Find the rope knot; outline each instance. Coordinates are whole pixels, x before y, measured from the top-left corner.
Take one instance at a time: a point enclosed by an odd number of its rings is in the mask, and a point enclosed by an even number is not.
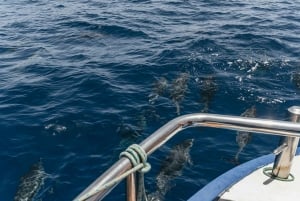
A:
[[[130,161],[133,167],[135,167],[141,164],[143,164],[143,165],[139,171],[143,173],[144,173],[148,172],[151,168],[151,166],[147,161],[147,155],[143,148],[137,144],[132,144],[123,152],[121,152],[120,157],[127,157]]]

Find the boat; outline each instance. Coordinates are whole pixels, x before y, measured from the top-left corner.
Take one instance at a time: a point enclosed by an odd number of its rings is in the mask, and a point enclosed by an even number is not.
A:
[[[190,114],[177,117],[164,125],[139,144],[132,145],[122,153],[122,157],[75,198],[74,201],[97,201],[101,200],[117,185],[124,179],[127,178],[127,200],[131,201],[140,200],[143,189],[142,178],[143,174],[149,170],[149,164],[147,161],[147,157],[159,148],[176,134],[182,130],[192,127],[209,127],[256,133],[260,134],[281,136],[279,145],[272,154],[262,156],[237,166],[213,180],[189,198],[188,201],[256,201],[265,200],[271,201],[288,200],[298,200],[300,196],[300,192],[298,188],[300,185],[300,149],[297,149],[300,135],[300,106],[293,106],[288,109],[290,116],[290,121],[285,121],[225,115],[202,113]]]

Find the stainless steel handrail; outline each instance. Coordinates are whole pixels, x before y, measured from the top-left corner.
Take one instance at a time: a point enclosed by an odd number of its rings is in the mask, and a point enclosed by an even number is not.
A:
[[[280,145],[278,148],[280,149],[274,150],[278,152],[277,153],[275,152],[276,157],[273,165],[272,174],[275,178],[276,177],[283,179],[287,179],[290,175],[290,171],[292,166],[292,162],[296,152],[299,140],[299,138],[297,137],[292,137],[288,136],[290,137],[281,137],[280,142],[279,141]],[[293,122],[300,122],[300,107],[296,106],[292,106],[288,110],[290,114],[290,120]]]
[[[163,126],[139,144],[145,151],[149,155],[159,148],[177,133],[182,130],[191,127],[201,126],[202,127],[211,127],[250,132],[290,137],[300,137],[300,124],[298,123],[284,121],[264,119],[251,118],[236,116],[221,115],[213,114],[198,113],[196,114],[191,114],[178,117],[172,120]],[[87,193],[89,193],[103,185],[131,168],[130,161],[126,158],[122,158],[118,161],[99,177],[87,188],[74,199],[74,201],[78,200]],[[97,194],[87,199],[87,201],[98,201],[105,197],[114,187],[101,191]]]

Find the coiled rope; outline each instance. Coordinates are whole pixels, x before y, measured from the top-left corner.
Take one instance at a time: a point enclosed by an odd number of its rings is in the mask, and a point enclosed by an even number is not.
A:
[[[106,189],[111,187],[117,184],[129,175],[137,171],[138,171],[139,175],[138,176],[138,181],[137,186],[138,184],[137,199],[138,201],[142,201],[142,199],[147,200],[144,183],[144,173],[148,172],[151,168],[151,166],[147,161],[147,155],[143,148],[136,144],[133,144],[127,148],[124,152],[121,152],[120,157],[125,157],[129,159],[133,167],[129,170],[125,172],[109,182],[106,183],[90,192],[85,194],[79,198],[78,197],[78,201],[84,201],[91,197],[95,195],[99,192]]]
[[[130,160],[133,167],[137,167],[138,165],[143,164],[143,166],[138,172],[138,180],[137,185],[138,187],[137,192],[137,196],[136,196],[138,201],[142,201],[143,200],[147,201],[147,198],[145,190],[144,181],[144,173],[148,172],[151,168],[151,166],[148,162],[147,164],[147,155],[145,151],[138,145],[137,144],[133,144],[126,149],[126,151],[121,153],[120,156],[121,157],[126,157]]]

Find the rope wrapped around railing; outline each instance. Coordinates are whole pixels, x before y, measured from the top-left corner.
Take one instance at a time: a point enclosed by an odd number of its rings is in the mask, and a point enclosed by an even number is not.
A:
[[[147,155],[143,148],[141,147],[137,144],[132,144],[123,152],[121,152],[120,157],[125,157],[129,159],[131,163],[133,168],[132,168],[120,175],[114,179],[88,193],[84,194],[75,201],[84,201],[95,195],[99,192],[115,185],[125,178],[129,175],[133,173],[138,171],[140,173],[139,175],[138,188],[137,200],[141,200],[142,196],[146,200],[147,200],[145,191],[144,182],[144,173],[148,172],[151,168],[151,166],[147,161]]]

